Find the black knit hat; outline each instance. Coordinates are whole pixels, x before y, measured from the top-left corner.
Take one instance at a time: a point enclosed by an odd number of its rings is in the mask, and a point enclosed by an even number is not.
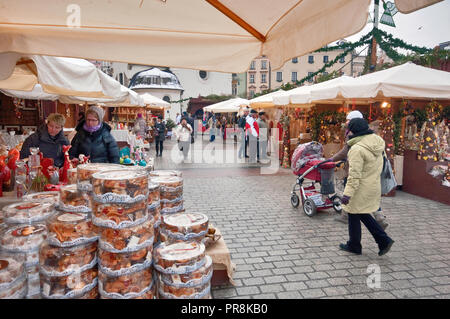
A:
[[[348,126],[349,130],[353,133],[353,137],[365,135],[370,134],[374,133],[373,132],[369,127],[368,123],[365,119],[361,118],[354,118],[349,122]]]
[[[255,110],[253,108],[250,112],[250,113],[254,114],[257,113],[255,114],[259,113]]]

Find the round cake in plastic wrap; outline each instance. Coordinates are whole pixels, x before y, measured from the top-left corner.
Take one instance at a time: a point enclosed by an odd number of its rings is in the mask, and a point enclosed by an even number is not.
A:
[[[154,207],[148,207],[148,214],[152,216],[155,224],[159,221],[161,220],[161,218],[160,205],[158,205]]]
[[[130,252],[139,250],[154,242],[154,221],[152,216],[149,216],[149,219],[143,223],[136,226],[119,229],[115,229],[103,227],[99,229],[99,246],[103,249],[110,252],[123,252],[128,251]]]
[[[40,223],[44,222],[51,216],[56,212],[54,208],[54,204],[46,202],[31,201],[29,202],[25,202],[15,203],[7,206],[3,208],[4,216],[4,222],[7,224],[29,224]]]
[[[182,177],[182,172],[177,170],[155,170],[150,172],[149,171],[149,175],[153,177],[160,177],[175,176]]]
[[[153,243],[151,243],[143,248],[139,250],[131,252],[125,252],[117,253],[109,252],[100,248],[98,253],[99,255],[98,262],[99,260],[99,268],[104,274],[112,276],[127,275],[125,274],[131,273],[142,270],[151,266],[152,265]]]
[[[204,238],[207,233],[208,229],[209,221],[208,217],[204,214],[198,213],[176,213],[174,214],[166,215],[162,215],[161,234],[165,237],[160,239],[163,241],[167,241],[171,242],[195,240],[200,241]]]
[[[97,241],[98,237],[98,233],[97,227],[95,227],[91,220],[91,215],[86,213],[66,212],[60,212],[47,220],[48,232],[48,240],[51,245],[61,247],[68,247]]]
[[[148,266],[147,268],[137,271],[136,272],[118,276],[107,275],[100,270],[99,273],[99,292],[103,298],[122,299],[132,299],[142,297],[152,289],[153,275],[152,267]]]
[[[77,165],[77,186],[80,190],[91,191],[92,189],[92,175],[98,172],[114,170],[122,169],[122,166],[118,164],[106,163],[89,163],[85,164]]]
[[[158,272],[158,277],[159,281],[169,286],[176,288],[185,288],[202,286],[209,283],[212,277],[213,271],[213,267],[212,258],[206,254],[205,259],[205,264],[201,267],[195,271],[182,274],[167,274],[162,272]]]
[[[186,274],[197,270],[203,266],[206,262],[205,255],[205,247],[203,243],[193,242],[182,242],[170,244],[162,243],[154,248],[154,266],[157,271],[167,274]]]
[[[148,204],[149,208],[151,208],[159,206],[160,202],[160,188],[159,184],[149,181],[148,187],[149,189],[148,200]]]
[[[177,198],[181,198],[183,194],[183,178],[176,176],[161,176],[157,177],[151,177],[150,180],[154,183],[158,183],[160,186],[160,198],[165,199],[172,200]]]
[[[205,284],[200,286],[186,287],[185,288],[168,285],[162,282],[159,282],[159,289],[158,291],[160,299],[203,299],[206,295],[210,294],[211,286],[209,282]]]
[[[160,212],[162,215],[167,214],[172,214],[177,213],[183,210],[184,208],[184,202],[183,197],[179,197],[181,198],[176,198],[171,200],[169,199],[161,199],[160,204]]]
[[[97,242],[93,242],[71,247],[63,248],[52,246],[47,242],[44,242],[41,247],[39,253],[40,272],[47,276],[65,276],[92,268],[97,264]]]
[[[96,286],[98,282],[97,273],[98,275],[97,264],[88,269],[77,271],[65,276],[49,276],[49,273],[43,272],[41,271],[40,277],[41,281],[41,287],[42,297],[49,299],[72,299],[82,297]]]
[[[20,257],[4,253],[0,253],[0,299],[23,299],[27,294],[27,278],[23,262],[23,257]]]
[[[25,266],[30,267],[39,264],[39,249],[41,245],[47,237],[47,227],[43,224],[35,224],[33,225],[19,225],[8,228],[7,230],[3,232],[0,241],[0,248],[8,253],[15,253],[22,254],[25,258]]]
[[[77,182],[77,168],[71,168],[67,170],[68,185],[69,184],[76,184]]]
[[[135,203],[141,201],[147,201],[148,195],[148,174],[142,171],[128,170],[117,170],[115,171],[111,171],[95,173],[92,177],[93,195],[94,200],[101,203],[121,203],[125,204],[130,203]]]
[[[93,211],[92,220],[95,226],[107,227],[115,229],[119,229],[136,226],[145,222],[148,218],[148,210],[147,201],[142,201],[134,203],[99,203],[94,201],[92,208]]]
[[[23,196],[22,199],[24,201],[38,202],[42,203],[45,202],[50,203],[56,205],[58,204],[60,195],[58,191],[48,191],[44,192],[41,192],[28,194]]]
[[[29,299],[39,299],[41,298],[40,289],[40,282],[39,265],[34,265],[36,266],[26,267],[27,279],[27,293],[26,298]]]
[[[69,185],[61,186],[60,191],[60,200],[58,205],[58,209],[62,211],[71,212],[75,212],[86,213],[91,211],[91,201],[87,191],[83,191],[78,189],[76,184],[71,184]]]

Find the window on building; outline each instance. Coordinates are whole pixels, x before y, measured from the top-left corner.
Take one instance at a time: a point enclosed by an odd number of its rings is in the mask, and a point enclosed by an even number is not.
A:
[[[238,85],[234,84],[232,86],[232,95],[235,96],[237,95],[237,86]]]
[[[170,97],[166,95],[166,96],[163,97],[163,100],[167,102],[170,102]]]
[[[291,78],[292,82],[296,82],[297,80],[297,72],[292,72],[292,74]]]
[[[323,55],[323,63],[328,63],[329,61],[329,56],[325,55],[324,57]]]
[[[292,58],[292,63],[298,63],[298,58],[296,57],[294,58]]]
[[[250,66],[250,70],[255,70],[255,61],[252,61]]]
[[[282,76],[282,72],[277,72],[276,74],[276,78],[277,82],[281,82],[283,81]]]
[[[261,76],[261,83],[267,83],[266,77],[267,79],[267,74],[266,73],[262,73]]]
[[[345,63],[345,57],[341,57],[343,58],[340,58],[339,62],[341,63]]]
[[[251,98],[253,98],[255,94],[255,90],[249,90],[250,99]]]
[[[120,73],[119,76],[119,82],[123,85],[124,84],[123,81],[123,73]]]
[[[308,82],[312,83],[314,80],[314,78],[312,77],[308,79]],[[308,72],[308,76],[312,76],[313,72]]]
[[[201,79],[206,80],[208,75],[207,71],[201,70],[200,72],[199,70],[199,75]]]
[[[261,63],[261,69],[267,69],[267,61],[266,60],[262,60]]]
[[[314,56],[310,56],[312,55],[308,56],[308,63],[313,64],[314,62]]]
[[[255,74],[250,74],[249,77],[249,83],[255,83]]]

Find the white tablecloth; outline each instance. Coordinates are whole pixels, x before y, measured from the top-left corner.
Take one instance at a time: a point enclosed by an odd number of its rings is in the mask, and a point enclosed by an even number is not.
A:
[[[145,147],[149,145],[144,143],[142,139],[138,139],[135,134],[130,133],[128,130],[111,130],[111,134],[115,139],[118,142],[126,142],[130,145],[142,147]]]

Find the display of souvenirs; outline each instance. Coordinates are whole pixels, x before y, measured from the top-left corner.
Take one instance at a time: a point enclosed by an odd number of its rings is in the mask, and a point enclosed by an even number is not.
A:
[[[77,166],[77,185],[80,190],[85,190],[90,191],[92,188],[92,182],[91,178],[94,173],[105,171],[113,170],[122,169],[122,166],[118,164],[104,163],[88,163],[86,164],[82,164]]]
[[[437,120],[439,109],[438,105],[431,103],[427,108],[427,120],[424,125],[423,132],[421,135],[421,138],[418,152],[416,157],[420,160],[426,160],[439,161],[439,146],[437,132]]]
[[[28,224],[45,222],[47,219],[55,213],[54,205],[52,203],[35,201],[31,201],[29,202],[25,202],[15,203],[7,206],[3,208],[4,216],[4,222],[8,224]]]
[[[98,281],[97,276],[98,271],[96,265],[92,267],[93,268],[78,271],[65,276],[51,276],[47,273],[41,271],[40,277],[42,290],[41,290],[43,298],[58,299],[68,299],[77,298],[83,296],[97,286]]]
[[[147,200],[134,203],[99,203],[94,201],[92,206],[93,214],[92,220],[95,226],[109,227],[114,229],[118,229],[136,226],[146,221],[148,217],[148,213]]]
[[[200,241],[204,238],[208,231],[209,220],[206,215],[199,213],[175,213],[177,214],[165,215],[162,216],[161,231],[161,241],[167,241],[171,242],[195,240]]]
[[[150,267],[152,263],[153,243],[151,243],[140,250],[128,252],[128,251],[118,253],[116,252],[109,252],[99,247],[99,268],[104,274],[112,276],[124,275],[126,274],[135,272]]]
[[[148,268],[124,275],[114,276],[108,275],[99,270],[99,292],[102,297],[122,299],[127,299],[141,297],[152,289],[153,281],[153,276],[152,267],[148,266]]]
[[[43,202],[50,203],[56,205],[59,201],[59,196],[60,196],[58,191],[47,191],[43,192],[35,193],[24,195],[22,198],[23,201],[27,201],[34,202],[34,201],[39,202]]]
[[[149,174],[152,177],[160,177],[175,176],[182,177],[182,173],[181,171],[173,170],[156,170],[149,172]]]
[[[197,270],[205,264],[205,247],[202,243],[194,242],[181,242],[179,243],[170,244],[162,243],[154,248],[154,266],[157,271],[169,274],[185,274]]]
[[[61,212],[47,220],[48,232],[48,240],[51,245],[59,247],[70,247],[76,245],[97,241],[98,236],[96,227],[92,223],[90,214],[69,212]]]
[[[91,211],[91,202],[88,193],[84,191],[78,189],[76,184],[68,184],[70,185],[61,186],[60,191],[60,199],[58,207],[59,210],[69,212],[74,212],[87,213]]]
[[[148,220],[145,222],[136,226],[122,229],[115,229],[103,227],[100,230],[99,246],[103,249],[110,252],[133,251],[139,250],[154,242],[154,221],[151,215]]]
[[[91,269],[97,264],[97,242],[93,242],[76,246],[68,247],[64,248],[52,246],[45,241],[40,248],[39,254],[40,272],[52,277],[57,276],[61,277],[89,269]]]
[[[140,201],[146,200],[148,196],[148,175],[146,172],[138,170],[118,170],[114,171],[111,171],[95,173],[92,177],[93,197],[95,201],[103,203],[134,203]]]
[[[23,262],[21,259],[11,255],[0,253],[0,299],[23,299],[27,294],[27,278]]]

